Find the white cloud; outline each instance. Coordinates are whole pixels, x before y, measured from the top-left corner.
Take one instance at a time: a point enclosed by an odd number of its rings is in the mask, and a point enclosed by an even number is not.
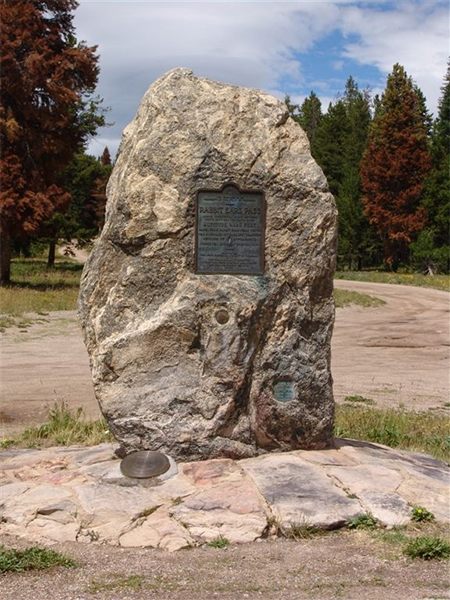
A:
[[[402,64],[428,98],[430,108],[435,109],[446,66],[447,57],[448,11],[444,2],[432,0],[379,1],[357,2],[351,0],[278,2],[274,1],[192,2],[188,0],[172,2],[109,0],[81,0],[74,21],[78,38],[99,46],[101,72],[98,92],[112,109],[110,118],[117,125],[101,133],[113,153],[116,149],[117,141],[124,127],[134,116],[141,98],[148,87],[158,76],[175,67],[188,67],[198,75],[234,84],[270,90],[278,90],[284,98],[284,89],[292,95],[309,95],[313,79],[317,80],[317,93],[329,98],[333,97],[344,79],[353,74],[352,65],[368,65],[379,70],[384,78],[396,61]],[[314,77],[306,73],[306,67],[324,53],[322,45],[333,32],[341,32],[347,39],[344,46],[339,47],[318,66]],[[342,74],[338,84],[331,74]],[[372,87],[380,86],[379,75]]]
[[[388,15],[384,11],[357,7],[344,7],[341,12],[341,25],[343,33],[347,35],[357,35],[359,40],[346,43],[343,54],[359,64],[376,66],[384,75],[390,73],[395,62],[401,64],[420,87],[427,98],[430,109],[435,112],[446,68],[449,52],[449,11],[448,4],[431,0],[423,0],[419,2],[396,2]]]

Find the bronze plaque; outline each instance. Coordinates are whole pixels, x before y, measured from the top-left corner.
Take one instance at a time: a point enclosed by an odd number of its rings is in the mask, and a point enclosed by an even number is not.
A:
[[[241,190],[235,183],[228,183],[219,190],[198,190],[196,201],[196,274],[223,274],[262,275],[264,270],[265,203],[263,191],[253,190]]]

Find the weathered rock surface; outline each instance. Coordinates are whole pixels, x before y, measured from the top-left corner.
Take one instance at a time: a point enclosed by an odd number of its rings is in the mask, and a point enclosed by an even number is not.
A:
[[[111,429],[126,450],[147,449],[162,451],[176,458],[251,457],[265,451],[326,447],[331,441],[334,415],[330,361],[330,341],[334,317],[332,274],[335,266],[336,210],[323,173],[311,157],[307,136],[289,116],[285,104],[257,90],[240,88],[198,78],[190,71],[177,69],[157,80],[146,92],[134,121],[126,128],[109,186],[106,221],[101,237],[92,252],[82,277],[79,312],[91,363],[96,396]],[[260,189],[266,196],[265,275],[195,274],[195,200],[198,189],[219,189],[231,181],[242,189]],[[218,322],[217,310],[226,310],[227,322]],[[276,397],[276,385],[287,389]]]
[[[114,454],[114,446],[106,444],[90,450],[78,448],[52,448],[44,450],[0,450],[0,534],[16,535],[34,542],[77,541],[85,543],[106,543],[114,545],[161,548],[173,551],[184,547],[204,544],[223,537],[231,542],[244,543],[304,525],[328,529],[343,527],[359,515],[371,513],[381,525],[390,527],[408,522],[411,518],[413,506],[419,505],[433,512],[438,522],[449,523],[449,467],[426,456],[395,450],[369,443],[338,440],[334,449],[315,451],[302,450],[285,453],[276,453],[239,461],[221,459],[177,464],[170,478],[141,480],[117,476],[120,462]],[[59,480],[53,470],[59,464]]]

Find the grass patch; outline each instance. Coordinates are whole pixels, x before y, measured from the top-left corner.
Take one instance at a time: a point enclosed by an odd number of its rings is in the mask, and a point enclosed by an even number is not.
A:
[[[362,271],[358,272],[346,271],[335,272],[335,278],[338,279],[369,282],[395,284],[408,285],[420,287],[426,287],[446,291],[450,291],[450,275],[438,275],[432,276],[415,273],[396,273],[380,271]]]
[[[138,575],[132,575],[126,576],[122,574],[114,574],[109,576],[106,576],[100,579],[93,579],[90,584],[88,590],[91,593],[98,593],[104,591],[125,591],[142,590],[145,584],[144,576]]]
[[[446,554],[450,549],[450,539],[448,533],[448,528],[446,524],[429,521],[417,522],[413,520],[408,524],[396,526],[391,529],[386,529],[382,526],[357,532],[362,538],[367,537],[367,544],[374,543],[383,558],[392,561],[400,560],[405,554],[413,558],[421,558],[425,560],[450,558],[450,554]]]
[[[434,559],[441,560],[450,558],[450,544],[445,540],[436,536],[425,536],[421,537],[418,537],[411,540],[407,543],[404,549],[404,554],[412,558],[419,558],[425,560],[430,560]]]
[[[377,307],[387,304],[381,299],[357,292],[340,289],[335,289],[334,292],[335,306],[338,308],[342,308],[351,305],[356,305],[368,308],[371,307]]]
[[[16,319],[11,319],[11,317],[20,317],[24,314],[31,313],[35,313],[40,314],[54,311],[75,310],[77,305],[78,293],[78,287],[63,289],[38,290],[30,288],[0,287],[0,303],[2,315],[6,315],[11,324],[17,324]],[[7,321],[4,325],[8,325]]]
[[[147,577],[137,574],[127,575],[123,573],[108,573],[100,577],[92,579],[90,582],[86,592],[93,594],[105,592],[154,592],[161,593],[161,592],[178,590],[181,587],[179,582],[169,580],[165,577],[159,576],[151,577]],[[144,597],[147,598],[147,593]]]
[[[398,526],[388,530],[383,528],[377,529],[374,533],[375,538],[379,540],[384,543],[395,546],[399,546],[403,545],[410,539],[407,534],[407,530],[406,526]]]
[[[230,544],[229,540],[225,537],[221,535],[206,544],[208,547],[217,548],[221,549],[228,548]]]
[[[345,404],[336,406],[335,437],[344,437],[378,443],[389,446],[428,454],[450,463],[450,416],[428,412],[415,412],[402,409],[383,409],[359,405]]]
[[[19,325],[18,320],[23,314],[32,313],[45,314],[52,311],[71,310],[76,309],[80,277],[83,265],[65,260],[58,260],[52,269],[47,269],[45,260],[33,259],[16,259],[11,262],[11,285],[4,287],[0,287],[0,305],[1,309],[0,326],[3,330],[7,327],[13,325]]]
[[[50,268],[47,267],[46,260],[38,258],[28,259],[21,258],[19,259],[13,259],[11,263],[11,287],[24,287],[44,290],[65,288],[70,287],[78,287],[81,274],[83,268],[83,264],[66,259],[56,259],[54,267]]]
[[[361,529],[368,530],[373,529],[377,526],[377,522],[375,518],[371,514],[367,513],[367,514],[360,515],[354,518],[349,521],[348,526],[351,529]]]
[[[315,536],[324,534],[326,532],[324,530],[306,523],[299,522],[301,523],[292,523],[288,528],[280,527],[279,534],[283,537],[297,541],[301,540],[308,539]]]
[[[362,396],[358,395],[355,395],[351,396],[347,396],[344,400],[344,402],[355,403],[361,403],[367,405],[374,405],[376,404],[374,400],[372,399],[366,398]]]
[[[3,440],[1,444],[5,448],[5,444],[33,448],[45,446],[67,446],[75,444],[90,446],[113,440],[105,420],[87,421],[84,417],[82,407],[71,411],[64,402],[54,404],[48,413],[48,422],[41,426],[29,428],[13,440]]]
[[[13,572],[22,572],[30,570],[41,570],[48,569],[55,566],[71,567],[78,566],[75,561],[65,555],[49,549],[46,549],[35,546],[27,548],[23,550],[7,549],[0,545],[0,573]]]

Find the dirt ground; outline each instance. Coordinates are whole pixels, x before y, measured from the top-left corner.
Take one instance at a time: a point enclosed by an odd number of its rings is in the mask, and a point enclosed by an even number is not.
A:
[[[449,402],[450,374],[450,294],[430,289],[359,282],[336,281],[336,287],[358,291],[380,298],[387,303],[380,308],[363,308],[352,306],[337,310],[332,347],[332,368],[336,401],[342,401],[346,396],[359,395],[375,400],[378,406],[405,406],[413,410],[441,409]],[[49,406],[64,399],[70,407],[82,407],[88,417],[95,418],[100,415],[94,395],[86,350],[83,343],[75,312],[56,312],[43,317],[25,329],[9,328],[2,334],[1,351],[1,370],[0,436],[9,437],[30,425],[44,423]]]
[[[412,560],[402,556],[399,544],[382,543],[366,532],[343,531],[300,541],[273,540],[222,549],[202,547],[170,554],[159,550],[119,548],[91,543],[55,544],[54,549],[65,552],[82,565],[73,569],[55,568],[44,572],[0,575],[0,599],[5,600],[132,600],[209,600],[216,597],[225,600],[298,600],[343,598],[349,600],[441,600],[450,598],[448,565],[438,561]],[[353,306],[338,310],[332,348],[332,367],[337,401],[356,394],[374,399],[378,406],[405,406],[412,409],[444,409],[449,400],[449,293],[425,289],[339,281],[336,286],[366,293],[385,300],[386,304],[379,308],[364,309]],[[44,422],[48,408],[56,401],[64,400],[73,408],[82,406],[89,417],[99,416],[91,382],[87,357],[74,311],[48,315],[25,329],[7,328],[1,343],[2,379],[0,414],[0,436],[10,437],[30,424]],[[27,545],[27,541],[4,537],[0,543],[18,548]]]
[[[386,304],[377,308],[364,308],[352,306],[337,310],[335,328],[332,343],[332,369],[336,401],[342,401],[346,396],[355,394],[374,399],[378,406],[397,406],[402,405],[411,410],[424,410],[441,408],[450,401],[450,293],[442,291],[408,286],[346,281],[335,281],[335,287],[367,294],[384,300]]]
[[[183,550],[170,554],[163,550],[135,549],[76,543],[57,544],[53,548],[63,552],[83,565],[69,569],[55,568],[45,572],[0,575],[0,597],[4,600],[144,600],[259,600],[328,600],[336,598],[352,600],[442,600],[450,598],[448,587],[448,573],[445,563],[438,561],[413,560],[403,556],[399,545],[382,543],[369,533],[345,531],[298,541],[280,539],[263,541],[224,549],[205,547]],[[0,542],[19,547],[25,544],[20,540],[0,540]]]

